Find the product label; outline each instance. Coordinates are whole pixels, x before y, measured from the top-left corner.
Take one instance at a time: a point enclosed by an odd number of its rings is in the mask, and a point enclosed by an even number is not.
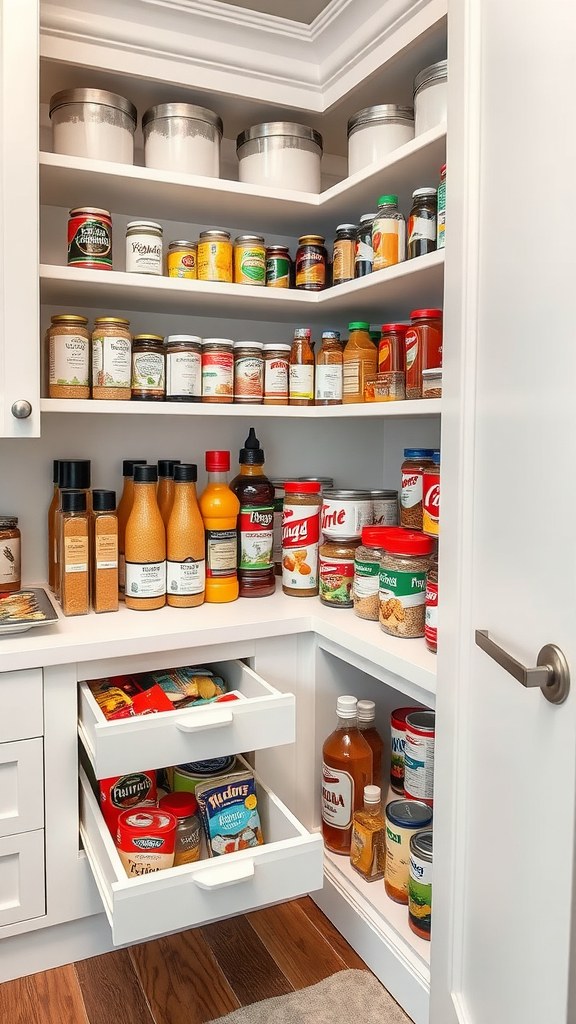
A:
[[[337,364],[317,365],[316,370],[315,396],[316,400],[325,401],[341,401],[343,390],[343,370],[342,363]]]
[[[398,503],[397,498],[383,499],[374,498],[373,503],[373,525],[384,526],[394,526],[398,524]]]
[[[207,397],[233,398],[233,386],[234,362],[232,352],[205,352],[202,358],[202,396]]]
[[[254,285],[261,285],[265,283],[266,266],[265,253],[265,249],[258,247],[239,247],[235,252],[235,283]]]
[[[289,377],[290,399],[313,400],[314,396],[314,365],[295,364],[289,366]]]
[[[433,797],[434,765],[434,735],[424,736],[415,734],[407,727],[406,731],[405,754],[405,777],[404,784],[406,795],[413,799],[431,802]]]
[[[210,281],[221,281],[231,283],[233,274],[232,261],[232,245],[230,241],[199,241],[198,246],[197,271],[199,280]]]
[[[86,215],[80,215],[70,219],[68,223],[68,265],[90,266],[98,268],[112,269],[112,247],[111,226],[103,221]]]
[[[199,352],[169,352],[167,356],[166,377],[166,397],[180,396],[193,397],[201,397],[202,391],[202,360]]]
[[[406,371],[408,373],[412,368],[417,359],[419,348],[419,336],[417,331],[413,330],[407,330],[405,337]]]
[[[126,271],[158,274],[162,274],[163,253],[162,240],[151,240],[145,235],[132,235],[126,238]]]
[[[196,560],[190,558],[183,562],[167,561],[167,570],[166,593],[181,596],[189,596],[201,594],[205,588],[205,564],[204,559]]]
[[[359,394],[360,389],[360,361],[356,359],[344,362],[343,367],[343,395]]]
[[[351,826],[354,803],[354,780],[349,773],[331,767],[323,763],[322,768],[322,820],[327,824],[338,829],[347,829]]]
[[[269,257],[266,261],[266,286],[290,288],[290,261],[282,257]]]
[[[444,180],[439,186],[437,196],[438,207],[437,212],[437,249],[444,248],[445,244],[445,227],[446,205],[446,184]]]
[[[432,473],[425,472],[423,475],[423,532],[433,535],[438,535],[439,531],[440,486],[440,476],[438,472]]]
[[[129,388],[131,383],[131,344],[129,338],[119,337],[107,337],[94,335],[92,339],[92,383],[94,387]]]
[[[88,536],[73,536],[64,538],[65,568],[66,573],[88,572]]]
[[[246,357],[235,360],[234,377],[234,399],[259,399],[263,398],[264,382],[264,363],[261,357]]]
[[[69,386],[89,386],[89,340],[85,337],[73,335],[52,335],[50,342],[50,357],[49,380],[50,385]]]
[[[423,240],[427,240],[436,241],[436,218],[421,217],[417,216],[414,217],[410,216],[408,226],[408,240],[409,244],[416,241]]]
[[[267,569],[272,567],[273,527],[273,505],[255,507],[241,506],[239,518],[240,555],[239,568],[244,569]]]
[[[428,581],[426,589],[425,631],[425,638],[431,646],[436,647],[437,643],[438,607],[438,584],[434,582]]]
[[[352,607],[353,602],[352,595],[354,576],[354,559],[340,559],[332,558],[321,555],[319,561],[319,595],[325,603],[340,607]]]
[[[381,568],[379,582],[379,620],[387,631],[399,636],[415,637],[424,635],[426,576],[425,572],[406,572]]]
[[[374,252],[374,270],[381,269],[397,264],[405,259],[406,237],[406,230],[404,220],[388,218],[376,218],[373,223],[372,236],[372,241]]]
[[[163,596],[166,592],[166,562],[152,563],[137,563],[125,561],[125,594],[131,598],[138,599],[145,599]]]
[[[354,279],[355,263],[355,241],[351,239],[344,239],[335,241],[333,251],[333,283],[340,283]]]
[[[318,570],[319,517],[320,507],[287,504],[285,499],[283,512],[282,535],[282,584],[292,589],[303,590],[315,589],[318,584]]]
[[[422,503],[423,497],[423,473],[412,469],[402,473],[401,484],[401,504],[404,509],[411,508]]]
[[[0,541],[0,584],[4,584],[18,582],[21,577],[20,563],[21,551],[21,543],[20,538],[16,537]]]
[[[410,859],[408,892],[409,900],[409,916],[421,930],[429,933],[431,929],[432,879],[432,864],[421,860],[412,853]]]
[[[353,821],[351,840],[350,858],[352,865],[368,879],[381,878],[384,872],[385,858],[385,828],[368,827],[356,817]]]
[[[321,530],[327,537],[338,539],[360,538],[362,527],[372,523],[372,501],[363,499],[345,501],[329,498],[325,498],[323,503],[321,517]]]
[[[165,363],[164,354],[149,352],[141,354],[134,354],[132,366],[132,389],[141,391],[164,392],[165,384]]]
[[[405,740],[405,729],[400,730],[391,725],[391,785],[398,791],[403,791],[404,787],[404,762]]]
[[[196,279],[197,275],[196,251],[186,252],[173,251],[168,253],[167,259],[168,271],[168,276],[171,277],[192,279]]]
[[[289,363],[288,359],[276,357],[272,359],[266,359],[265,368],[264,393],[266,398],[287,399],[289,394],[288,387]]]
[[[408,894],[409,870],[409,862],[410,856],[409,847],[410,839],[415,831],[391,824],[386,818],[386,852],[385,881],[395,890],[407,898]]]
[[[235,577],[237,568],[237,535],[236,530],[206,530],[206,577],[211,578]]]
[[[312,248],[307,249],[302,253],[297,255],[296,264],[296,287],[300,287],[304,285],[314,285],[319,289],[324,288],[326,280],[326,261],[323,253],[316,251]]]
[[[374,251],[371,242],[364,240],[356,240],[355,259],[355,263],[366,262],[372,264],[374,257]]]
[[[355,560],[354,565],[354,594],[357,599],[366,598],[378,594],[379,588],[379,564],[376,562],[370,562]]]
[[[96,567],[98,570],[109,569],[116,569],[118,565],[118,542],[117,533],[111,534],[95,534],[95,553]]]

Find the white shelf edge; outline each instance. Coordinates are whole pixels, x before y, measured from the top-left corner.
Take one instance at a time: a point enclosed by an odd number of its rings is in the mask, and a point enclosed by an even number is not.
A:
[[[415,400],[399,402],[385,402],[325,407],[304,407],[166,402],[99,401],[88,399],[44,399],[40,403],[40,412],[51,414],[58,413],[91,415],[196,416],[242,418],[276,418],[333,419],[368,418],[381,419],[437,416],[441,414],[441,399]]]

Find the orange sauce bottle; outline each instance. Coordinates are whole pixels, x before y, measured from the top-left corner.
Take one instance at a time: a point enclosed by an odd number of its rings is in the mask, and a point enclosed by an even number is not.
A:
[[[380,735],[375,726],[375,705],[374,701],[362,699],[358,701],[357,707],[358,725],[361,734],[371,748],[373,757],[373,785],[380,787],[382,790],[382,764],[384,743]]]
[[[337,727],[325,741],[323,748],[322,783],[322,833],[325,845],[331,852],[350,855],[353,816],[355,812],[363,807],[364,786],[372,784],[372,750],[359,731],[357,721],[357,699],[347,695],[337,698]]]
[[[180,460],[158,460],[158,481],[157,498],[158,504],[162,518],[166,527],[171,514],[174,497],[174,467],[180,463]]]
[[[208,483],[199,500],[199,504],[205,528],[206,562],[205,599],[207,603],[224,603],[236,600],[239,595],[239,586],[237,573],[237,519],[240,507],[239,501],[228,485],[227,476],[230,469],[230,451],[207,451],[206,456],[206,468],[208,475]]]
[[[204,529],[196,494],[197,465],[177,463],[174,467],[174,495],[172,507],[166,530],[167,550],[167,575],[166,588],[168,605],[178,607],[195,607],[204,603],[205,585],[205,552]]]
[[[119,583],[119,599],[124,601],[125,577],[125,534],[127,521],[132,509],[134,493],[133,478],[135,465],[146,465],[146,460],[123,460],[123,466],[124,488],[117,508],[118,530],[118,561]]]
[[[166,602],[166,532],[157,501],[157,467],[148,465],[135,465],[134,470],[134,496],[133,505],[126,525],[125,538],[125,562],[126,566],[125,593],[126,607],[136,610],[153,610],[164,606]]]

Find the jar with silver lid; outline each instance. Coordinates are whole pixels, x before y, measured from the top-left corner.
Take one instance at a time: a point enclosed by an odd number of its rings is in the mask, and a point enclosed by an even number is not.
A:
[[[321,530],[325,537],[337,540],[344,539],[360,539],[362,528],[372,523],[373,509],[372,498],[370,492],[366,490],[340,489],[326,489],[323,493],[323,502],[321,520]]]
[[[174,402],[201,402],[202,396],[202,339],[196,336],[182,335],[167,336],[165,343],[166,357],[166,400]]]
[[[134,160],[134,146],[133,137],[137,122],[137,109],[128,99],[105,90],[87,88],[65,89],[50,98],[50,116],[52,123],[53,149],[55,153],[128,164],[132,164]]]
[[[262,404],[264,395],[264,368],[263,343],[255,341],[236,341],[234,345],[234,402],[242,404]]]
[[[401,106],[394,104],[380,104],[359,110],[348,122],[348,174],[351,175],[377,161],[381,160],[396,149],[414,138],[414,109],[409,106]]]
[[[424,69],[418,74],[414,80],[415,137],[446,121],[447,117],[447,60],[442,60]]]
[[[144,156],[145,166],[180,173],[220,177],[220,147],[223,129],[222,119],[214,112],[203,107],[187,103],[163,103],[150,108],[143,116],[142,121],[144,140]]]
[[[322,135],[310,127],[287,121],[278,121],[254,125],[237,136],[237,152],[239,163],[239,181],[276,188],[297,190],[318,194],[321,189],[321,160],[323,149]]]
[[[161,276],[163,272],[163,230],[160,224],[151,221],[140,220],[128,222],[126,232],[126,273],[140,273]]]
[[[399,514],[399,496],[397,490],[390,489],[370,490],[373,503],[373,526],[397,526]]]
[[[200,233],[197,249],[197,280],[233,283],[233,249],[230,233],[219,229],[209,229]]]

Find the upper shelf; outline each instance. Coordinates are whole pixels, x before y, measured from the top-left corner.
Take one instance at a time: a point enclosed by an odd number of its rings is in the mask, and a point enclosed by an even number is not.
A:
[[[236,181],[160,171],[138,166],[117,164],[44,152],[40,152],[40,200],[42,204],[70,209],[87,203],[130,216],[214,225],[241,224],[248,230],[294,235],[307,232],[324,232],[329,239],[340,221],[357,222],[361,214],[376,210],[378,197],[384,192],[398,194],[401,209],[409,209],[413,189],[426,185],[436,186],[440,169],[446,158],[446,126],[442,124],[419,136],[379,161],[336,184],[320,195],[243,184]]]
[[[80,399],[42,399],[40,407],[42,413],[59,413],[121,415],[199,416],[254,418],[277,418],[290,419],[297,418],[324,419],[375,418],[382,419],[434,416],[441,415],[441,399],[414,400],[343,405],[324,407],[268,406],[258,405],[163,402],[141,402]]]

